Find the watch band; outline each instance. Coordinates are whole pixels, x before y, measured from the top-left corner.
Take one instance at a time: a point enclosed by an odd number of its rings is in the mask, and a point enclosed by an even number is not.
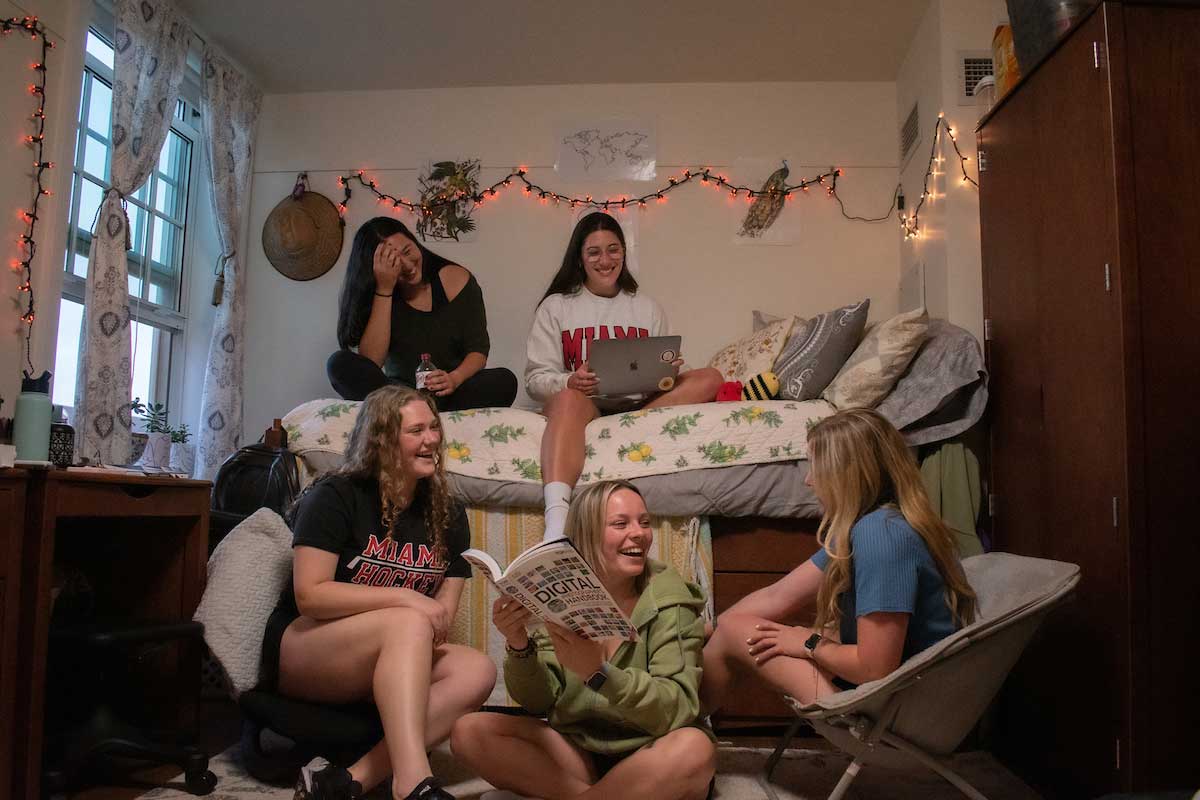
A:
[[[599,668],[585,681],[586,685],[594,691],[599,691],[608,679],[608,663],[603,661]]]
[[[810,655],[814,653],[817,647],[824,638],[820,633],[813,632],[804,643],[805,649],[809,651]]]

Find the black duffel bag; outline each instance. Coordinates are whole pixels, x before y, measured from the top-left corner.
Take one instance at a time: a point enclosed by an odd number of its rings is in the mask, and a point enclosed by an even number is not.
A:
[[[244,446],[228,457],[218,470],[212,490],[210,549],[215,547],[221,538],[239,522],[261,508],[269,508],[284,516],[300,493],[299,459],[286,447],[286,435],[280,427],[268,429],[264,437],[266,441]]]

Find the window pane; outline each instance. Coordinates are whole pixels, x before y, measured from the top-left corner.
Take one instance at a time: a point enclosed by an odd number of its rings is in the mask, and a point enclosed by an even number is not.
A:
[[[128,278],[129,294],[134,297],[141,297],[141,287],[142,283],[140,278],[134,272],[134,268],[131,264]]]
[[[83,306],[70,300],[64,299],[60,301],[60,311],[52,394],[52,404],[74,407]]]
[[[127,212],[130,221],[131,237],[131,250],[140,256],[144,251],[144,245],[147,225],[146,212],[139,207],[131,203],[127,207]]]
[[[142,398],[144,402],[160,402],[155,391],[155,377],[160,344],[165,344],[170,340],[168,335],[149,325],[139,322],[134,322],[131,327],[131,339],[133,372],[130,396]]]
[[[177,207],[180,193],[174,184],[160,177],[156,183],[156,195],[154,208],[161,213],[176,218],[180,213]]]
[[[75,253],[72,260],[74,274],[85,279],[88,277],[88,256]]]
[[[180,254],[183,238],[183,229],[159,218],[155,218],[152,252],[152,274],[148,300],[152,302],[172,308],[176,308],[179,289],[179,272]]]
[[[96,216],[103,197],[103,188],[89,180],[84,178],[82,184],[76,224],[81,230],[91,233]]]
[[[86,46],[86,51],[99,60],[111,69],[114,65],[114,52],[113,48],[94,32],[89,30],[87,35]]]
[[[107,140],[110,136],[110,131],[112,96],[112,90],[100,80],[92,79],[91,84],[91,93],[88,111],[87,126]]]
[[[109,174],[109,147],[90,134],[86,137],[83,168],[87,173],[107,181]]]
[[[144,203],[149,203],[149,193],[151,181],[148,180],[137,190],[133,194],[132,196]]]

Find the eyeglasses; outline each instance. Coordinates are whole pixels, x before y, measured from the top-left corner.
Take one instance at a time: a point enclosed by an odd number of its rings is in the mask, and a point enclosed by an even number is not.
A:
[[[618,259],[622,257],[624,253],[624,249],[619,245],[613,245],[603,251],[598,249],[589,249],[583,253],[583,260],[589,262],[598,262],[606,253],[610,258]]]

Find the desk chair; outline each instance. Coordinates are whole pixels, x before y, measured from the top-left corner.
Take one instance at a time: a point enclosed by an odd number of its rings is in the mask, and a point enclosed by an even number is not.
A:
[[[966,558],[962,565],[978,600],[978,620],[909,659],[887,677],[802,705],[785,695],[798,717],[767,762],[760,784],[771,800],[778,800],[770,781],[775,767],[800,725],[805,723],[853,758],[828,800],[840,800],[862,767],[870,762],[905,768],[914,760],[932,769],[973,800],[988,799],[949,767],[944,757],[950,755],[978,721],[1045,616],[1072,593],[1081,578],[1078,565],[1003,553],[992,553]]]
[[[42,777],[48,793],[59,793],[89,783],[89,774],[130,761],[177,765],[183,772],[186,790],[195,795],[208,795],[217,785],[217,778],[208,768],[208,756],[196,747],[152,738],[130,722],[114,707],[121,694],[118,690],[121,677],[127,674],[128,655],[134,648],[174,641],[200,641],[204,626],[194,621],[172,621],[164,622],[133,620],[106,624],[97,623],[51,628],[52,663],[73,664],[69,671],[64,668],[50,679],[52,715],[59,718],[54,750],[45,754],[49,766]],[[126,702],[133,702],[138,687],[124,693]],[[90,676],[80,665],[93,665]]]

